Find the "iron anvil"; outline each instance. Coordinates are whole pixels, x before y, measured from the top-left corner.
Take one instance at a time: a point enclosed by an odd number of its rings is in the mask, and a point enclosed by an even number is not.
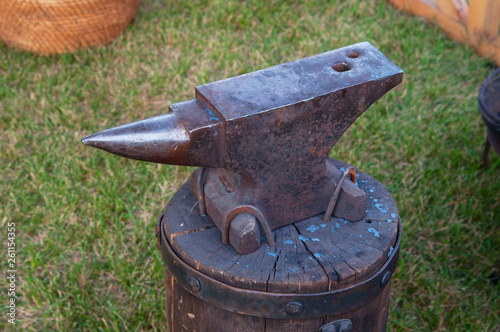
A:
[[[270,244],[274,245],[272,230],[326,211],[326,220],[332,215],[354,221],[365,217],[366,194],[356,187],[356,170],[350,169],[343,174],[328,158],[330,151],[346,130],[369,106],[402,81],[403,72],[372,45],[364,42],[306,58],[196,87],[194,99],[170,105],[170,113],[102,131],[84,138],[83,143],[129,158],[160,163],[203,167],[193,172],[192,189],[198,200],[200,214],[207,213],[222,233],[223,244],[230,242],[239,254],[256,250],[260,246],[262,228]]]

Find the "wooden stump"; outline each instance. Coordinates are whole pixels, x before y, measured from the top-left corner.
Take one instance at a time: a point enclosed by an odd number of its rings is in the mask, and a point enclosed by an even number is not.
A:
[[[383,185],[360,171],[356,184],[368,195],[367,214],[365,219],[355,222],[333,217],[325,223],[321,214],[273,231],[277,245],[270,247],[265,240],[258,251],[244,255],[237,254],[231,246],[221,244],[221,233],[208,216],[200,216],[188,181],[174,196],[160,219],[162,253],[166,264],[167,286],[167,321],[169,331],[316,331],[324,324],[341,319],[352,320],[353,331],[385,331],[389,304],[390,279],[397,262],[400,233],[400,220],[395,203]],[[348,166],[336,160],[337,167]]]

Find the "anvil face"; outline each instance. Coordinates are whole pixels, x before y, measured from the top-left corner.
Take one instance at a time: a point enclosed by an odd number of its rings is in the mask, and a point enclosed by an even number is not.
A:
[[[149,119],[126,125],[125,132],[129,133],[128,137],[123,136],[123,125],[85,138],[83,142],[132,159],[205,167],[193,175],[193,191],[199,200],[200,213],[207,213],[222,232],[223,242],[231,242],[237,251],[242,253],[254,250],[260,241],[260,228],[265,232],[269,242],[273,243],[271,230],[326,211],[336,187],[341,186],[334,214],[355,221],[363,218],[366,199],[351,181],[340,182],[341,173],[328,159],[328,154],[338,140],[354,121],[374,102],[402,81],[403,72],[372,45],[365,42],[303,59],[196,87],[196,99],[172,105],[171,115]],[[120,134],[121,143],[108,138]],[[165,128],[165,134],[161,136],[161,128]]]

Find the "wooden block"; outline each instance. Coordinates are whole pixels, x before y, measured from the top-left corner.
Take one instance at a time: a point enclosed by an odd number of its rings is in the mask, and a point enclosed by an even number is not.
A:
[[[229,245],[222,245],[220,230],[212,224],[209,217],[201,216],[195,206],[196,200],[188,182],[173,197],[164,214],[164,229],[172,248],[180,259],[202,273],[231,287],[273,293],[315,293],[346,288],[368,279],[381,268],[392,252],[398,235],[399,214],[394,202],[385,187],[369,176],[360,172],[355,187],[365,193],[368,199],[366,210],[367,218],[354,222],[333,216],[328,222],[323,221],[323,213],[277,229],[273,233],[276,244],[273,248],[264,241],[257,251],[243,255],[239,254]],[[375,299],[375,303],[327,317],[320,317],[304,319],[276,319],[255,317],[224,310],[191,294],[172,278],[167,271],[167,325],[170,331],[314,331],[334,317],[351,317],[357,331],[376,330],[385,328],[388,304],[388,287]],[[333,161],[338,168],[348,166],[341,162]]]
[[[467,27],[469,30],[471,39],[477,44],[483,39],[491,40],[498,36],[499,32],[500,18],[500,0],[470,0],[469,11],[467,22]]]
[[[436,5],[440,12],[445,15],[450,17],[460,22],[461,18],[457,9],[454,2],[451,0],[435,0]]]
[[[500,14],[500,0],[471,0],[469,6],[462,0],[453,0],[458,13],[458,18],[452,15],[442,13],[436,2],[429,0],[387,0],[397,8],[419,16],[426,17],[429,21],[438,25],[453,39],[460,42],[472,45],[480,55],[494,62],[500,67],[500,38],[499,34]],[[445,10],[450,11],[449,6],[443,0],[442,4],[443,8],[447,6]],[[466,25],[462,23],[466,21]]]

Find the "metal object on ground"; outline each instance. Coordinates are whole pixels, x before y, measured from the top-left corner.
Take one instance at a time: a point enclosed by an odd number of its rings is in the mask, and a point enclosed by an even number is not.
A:
[[[106,130],[82,139],[83,143],[129,158],[162,163],[203,167],[193,175],[193,189],[201,214],[207,213],[221,231],[224,243],[230,242],[240,254],[258,250],[262,230],[271,245],[274,241],[270,231],[326,211],[333,192],[338,192],[338,199],[332,212],[334,216],[353,221],[365,218],[366,194],[350,181],[338,182],[342,172],[328,160],[329,152],[347,129],[369,106],[402,81],[403,72],[368,42],[364,42],[292,62],[196,87],[196,98],[170,106],[171,113]],[[244,222],[237,222],[239,215],[245,213]]]
[[[486,166],[488,161],[488,153],[491,145],[493,147],[497,154],[500,154],[500,68],[499,67],[484,80],[481,86],[478,97],[478,107],[487,126],[487,136],[482,157],[483,165]]]

